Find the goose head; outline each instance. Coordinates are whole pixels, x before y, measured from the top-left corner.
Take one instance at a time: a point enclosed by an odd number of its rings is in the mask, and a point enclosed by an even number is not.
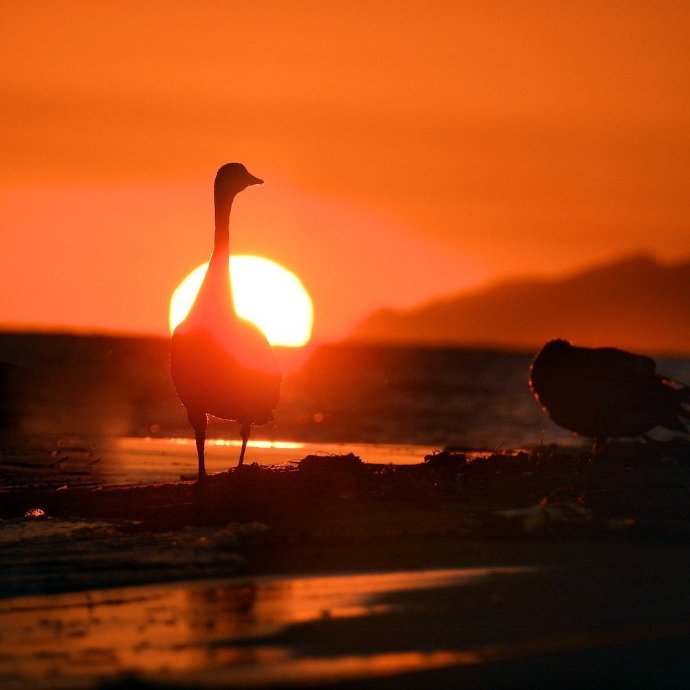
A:
[[[231,198],[249,186],[257,184],[263,184],[263,180],[254,176],[248,172],[245,166],[239,163],[227,163],[219,168],[214,183],[214,191],[217,196],[225,198]]]

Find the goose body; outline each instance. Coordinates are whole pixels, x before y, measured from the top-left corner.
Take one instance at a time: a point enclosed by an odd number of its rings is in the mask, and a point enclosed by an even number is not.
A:
[[[609,438],[638,436],[656,427],[663,427],[674,431],[688,432],[683,420],[689,419],[690,388],[657,374],[655,360],[612,347],[596,348],[577,347],[564,340],[552,340],[543,347],[532,363],[530,371],[530,387],[545,412],[558,425],[601,443]]]
[[[198,456],[198,480],[206,477],[204,457],[205,434],[208,415],[236,421],[241,425],[242,446],[239,461],[242,465],[252,425],[264,424],[272,419],[272,411],[278,403],[281,383],[281,374],[270,345],[261,331],[251,323],[238,317],[234,310],[229,269],[229,218],[233,201],[237,193],[250,185],[263,183],[238,162],[221,166],[217,174],[214,186],[215,218],[215,234],[214,249],[205,278],[188,316],[174,330],[171,343],[171,374],[176,391],[187,412],[190,423],[194,429]]]

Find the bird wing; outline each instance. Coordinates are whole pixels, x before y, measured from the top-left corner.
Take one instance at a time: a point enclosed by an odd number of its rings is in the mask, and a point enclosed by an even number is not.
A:
[[[616,418],[619,433],[633,434],[659,426],[675,431],[686,432],[686,428],[679,418],[689,416],[683,405],[690,401],[690,389],[682,384],[668,380],[656,373],[656,362],[650,358],[614,348],[601,348],[591,351],[591,364],[594,375],[600,377],[605,386],[600,395],[602,409],[612,420]]]
[[[654,360],[646,356],[628,352],[617,348],[608,347],[591,349],[573,347],[573,349],[586,353],[591,353],[591,360],[596,362],[603,367],[610,368],[621,375],[633,375],[638,374],[655,375],[656,371],[656,364]]]
[[[615,348],[599,348],[595,349],[561,345],[557,347],[544,347],[544,357],[538,355],[533,366],[532,386],[541,404],[556,423],[581,434],[596,437],[635,436],[657,426],[678,429],[678,412],[681,408],[677,391],[670,387],[656,373],[656,364],[652,359]]]
[[[233,419],[243,423],[260,424],[272,419],[272,411],[278,402],[282,377],[273,353],[263,335],[242,322],[230,331],[224,330],[220,335],[213,330],[200,327],[178,327],[174,333],[171,345],[171,371],[174,384],[180,398],[187,409],[208,413],[221,418]]]

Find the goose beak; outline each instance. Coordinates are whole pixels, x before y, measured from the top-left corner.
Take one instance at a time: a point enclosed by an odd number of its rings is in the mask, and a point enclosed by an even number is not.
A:
[[[248,184],[250,185],[259,184],[263,184],[264,181],[261,179],[252,175],[249,173],[250,180]]]

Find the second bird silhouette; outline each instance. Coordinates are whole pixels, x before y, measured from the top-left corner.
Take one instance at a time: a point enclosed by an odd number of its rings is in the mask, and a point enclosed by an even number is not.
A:
[[[655,361],[647,357],[611,347],[595,348],[577,347],[562,339],[548,341],[535,358],[530,369],[530,385],[537,399],[548,416],[558,425],[594,440],[594,450],[600,449],[611,438],[641,436],[657,426],[687,434],[685,421],[690,419],[690,387],[657,374]]]
[[[252,425],[264,424],[272,419],[272,412],[278,402],[282,377],[272,349],[263,333],[251,323],[238,317],[233,305],[229,266],[230,251],[229,228],[230,211],[236,195],[250,185],[263,184],[262,180],[250,174],[241,163],[228,163],[218,170],[214,184],[215,230],[214,248],[204,280],[188,316],[174,330],[171,345],[171,374],[178,396],[186,408],[189,421],[194,430],[198,457],[198,482],[206,477],[204,449],[208,415],[236,421],[241,425],[242,444],[238,465],[242,465]]]

